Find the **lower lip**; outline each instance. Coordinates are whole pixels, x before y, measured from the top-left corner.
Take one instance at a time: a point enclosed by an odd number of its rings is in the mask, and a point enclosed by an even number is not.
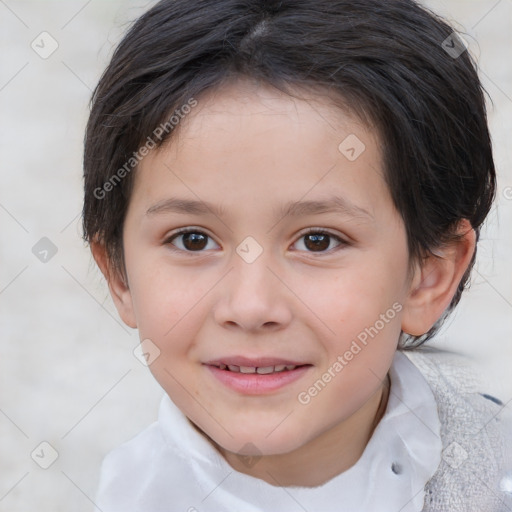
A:
[[[302,366],[293,370],[289,370],[267,374],[256,374],[258,373],[247,374],[226,370],[222,370],[216,366],[206,365],[210,372],[225,385],[230,388],[241,393],[251,395],[258,395],[272,392],[292,383],[302,377],[312,366]]]

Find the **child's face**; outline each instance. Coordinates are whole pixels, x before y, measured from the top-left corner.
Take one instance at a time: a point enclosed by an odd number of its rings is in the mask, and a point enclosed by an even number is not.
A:
[[[147,156],[139,165],[124,227],[124,252],[129,287],[120,296],[120,312],[126,322],[139,329],[141,340],[150,339],[161,353],[149,367],[159,383],[186,415],[224,449],[238,453],[248,442],[255,446],[251,451],[264,454],[286,453],[301,447],[357,415],[367,423],[373,419],[385,376],[393,358],[401,328],[401,308],[409,291],[407,242],[403,221],[394,207],[384,179],[382,155],[376,133],[328,103],[318,100],[308,103],[268,89],[241,83],[220,89],[200,100],[168,147]],[[206,364],[238,357],[271,359],[259,366],[273,366],[287,362],[309,366],[284,373],[246,375],[216,368]],[[292,214],[281,213],[289,202],[315,201],[324,202],[336,197],[348,207],[330,212],[297,210]],[[168,200],[207,202],[223,212],[176,212]],[[204,236],[178,236],[169,240],[180,228],[191,228]],[[332,236],[316,239],[303,233],[307,228],[328,232]],[[354,144],[354,133],[366,149],[354,160],[362,147]]]

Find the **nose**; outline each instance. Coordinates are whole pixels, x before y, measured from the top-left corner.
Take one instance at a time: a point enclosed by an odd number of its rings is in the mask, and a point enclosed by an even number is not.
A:
[[[267,258],[262,255],[254,262],[248,263],[235,253],[231,270],[222,282],[217,291],[218,299],[214,307],[214,317],[216,322],[223,327],[233,330],[237,329],[249,332],[265,332],[283,329],[290,323],[292,317],[291,302],[293,295],[283,282],[283,278]]]

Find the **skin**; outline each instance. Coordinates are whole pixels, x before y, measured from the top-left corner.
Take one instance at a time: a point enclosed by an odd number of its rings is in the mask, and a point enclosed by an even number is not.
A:
[[[183,121],[169,144],[145,157],[138,167],[123,230],[126,279],[114,271],[101,243],[92,243],[93,255],[108,280],[111,293],[122,320],[159,348],[161,354],[149,367],[158,382],[199,431],[209,438],[233,468],[275,485],[319,486],[358,461],[387,404],[386,380],[401,330],[413,334],[426,333],[449,304],[475,249],[475,234],[466,220],[460,223],[461,240],[410,266],[405,228],[383,179],[381,144],[378,134],[353,115],[334,107],[327,97],[293,98],[269,87],[238,81],[201,97],[199,103]],[[249,396],[229,389],[211,375],[204,362],[230,355],[289,357],[312,365],[299,380],[266,395]],[[397,302],[402,308],[307,405],[296,398],[318,380],[366,327],[371,326]],[[281,216],[275,212],[288,201],[323,200],[335,194],[365,210],[369,215],[344,212]],[[223,208],[223,215],[147,211],[171,197],[208,201]],[[365,143],[365,151],[352,162],[337,147],[351,133]],[[256,260],[248,264],[235,250],[248,235],[255,239],[263,251]],[[208,235],[198,252],[185,236],[171,237],[184,226]],[[332,234],[318,250],[303,230],[316,227]],[[259,457],[252,466],[241,455]]]

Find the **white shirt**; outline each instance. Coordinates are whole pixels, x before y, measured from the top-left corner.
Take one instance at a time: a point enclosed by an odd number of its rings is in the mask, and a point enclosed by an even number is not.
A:
[[[424,487],[440,464],[442,447],[439,418],[433,393],[423,375],[403,353],[396,351],[390,370],[391,387],[386,411],[374,431],[360,459],[349,469],[317,487],[276,487],[262,480],[234,470],[212,444],[191,425],[185,416],[166,395],[162,398],[158,420],[132,439],[110,452],[103,462],[96,504],[103,512],[258,512],[266,511],[293,512],[388,512],[417,512],[423,509]]]

